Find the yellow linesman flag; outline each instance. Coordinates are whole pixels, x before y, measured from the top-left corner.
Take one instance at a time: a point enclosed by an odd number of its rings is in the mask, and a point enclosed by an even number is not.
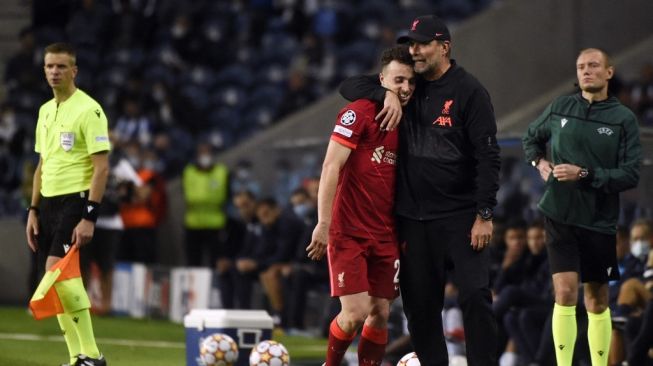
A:
[[[79,251],[75,244],[68,252],[66,256],[49,269],[45,274],[30,301],[29,306],[35,319],[39,320],[57,315],[66,312],[72,312],[90,307],[90,302],[83,285],[79,263]]]

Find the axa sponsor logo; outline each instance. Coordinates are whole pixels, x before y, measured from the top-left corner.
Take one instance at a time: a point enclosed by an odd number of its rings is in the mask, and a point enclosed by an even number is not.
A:
[[[452,125],[451,117],[449,116],[440,116],[432,123],[441,126],[446,126],[451,127]]]
[[[597,131],[600,135],[603,134],[610,136],[611,135],[614,133],[610,128],[606,127],[601,127],[597,129]]]

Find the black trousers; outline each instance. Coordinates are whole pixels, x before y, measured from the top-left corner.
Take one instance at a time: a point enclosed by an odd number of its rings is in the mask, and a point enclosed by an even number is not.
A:
[[[476,214],[470,213],[445,218],[426,221],[418,221],[399,217],[398,222],[401,249],[400,284],[404,308],[413,345],[422,366],[448,366],[448,355],[443,330],[441,313],[443,308],[444,292],[448,271],[454,276],[450,278],[459,291],[458,301],[463,313],[468,366],[490,366],[497,365],[497,325],[493,314],[489,287],[489,250],[474,251],[471,246],[470,233]]]

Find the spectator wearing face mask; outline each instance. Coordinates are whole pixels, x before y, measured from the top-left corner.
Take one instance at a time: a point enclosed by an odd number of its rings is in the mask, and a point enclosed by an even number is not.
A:
[[[642,313],[653,296],[646,288],[647,277],[644,270],[653,265],[653,259],[649,254],[650,244],[653,237],[653,228],[650,221],[639,219],[632,224],[630,232],[630,242],[626,241],[626,245],[617,244],[617,256],[619,260],[619,269],[621,276],[621,280],[614,284],[610,282],[610,304],[613,309],[612,321],[614,328],[612,334],[613,338],[609,360],[610,364],[619,364],[627,358],[627,346],[636,336],[641,327]]]
[[[194,162],[188,164],[184,170],[182,180],[184,196],[186,206],[185,217],[186,239],[186,253],[187,265],[196,266],[214,267],[224,255],[225,232],[227,221],[227,216],[225,207],[228,201],[229,188],[228,183],[228,170],[226,165],[218,163],[214,160],[212,148],[209,144],[199,144],[197,148]]]

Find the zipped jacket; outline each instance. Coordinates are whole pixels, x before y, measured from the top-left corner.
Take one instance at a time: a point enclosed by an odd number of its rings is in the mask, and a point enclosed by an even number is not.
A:
[[[538,207],[546,216],[558,222],[608,234],[615,234],[619,211],[619,193],[637,186],[640,174],[641,152],[637,117],[614,96],[602,101],[590,103],[579,94],[560,97],[553,101],[535,121],[531,123],[522,140],[526,159],[529,163],[546,156],[547,143],[550,143],[550,160],[554,166],[558,164],[571,164],[588,169],[589,175],[576,181],[568,182],[557,181],[551,173],[546,183],[544,194],[539,203]]]

